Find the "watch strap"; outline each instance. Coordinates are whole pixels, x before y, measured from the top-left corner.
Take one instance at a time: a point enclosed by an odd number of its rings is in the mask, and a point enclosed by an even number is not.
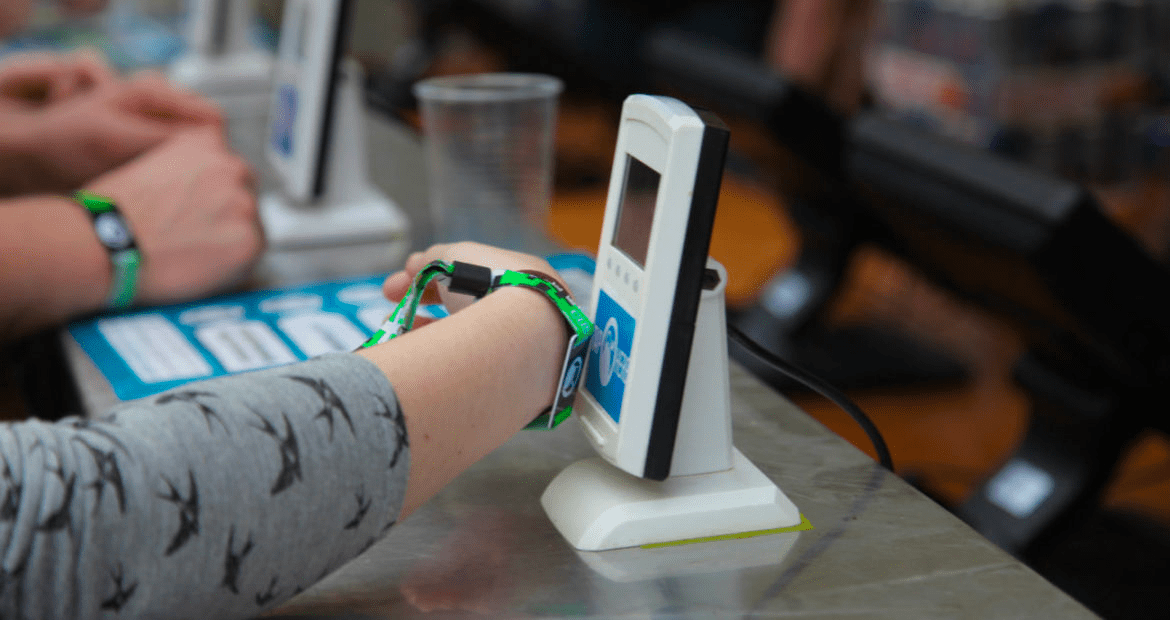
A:
[[[125,308],[130,306],[136,293],[139,271],[141,264],[141,253],[136,249],[129,249],[111,253],[110,257],[113,268],[113,278],[106,303],[109,308]]]
[[[129,224],[118,208],[114,200],[88,191],[80,190],[73,195],[73,200],[85,209],[90,215],[99,241],[108,253],[112,268],[111,284],[106,299],[106,307],[113,309],[127,308],[132,303],[137,290],[138,279],[142,258]],[[118,231],[117,239],[110,239],[106,233],[112,227]]]

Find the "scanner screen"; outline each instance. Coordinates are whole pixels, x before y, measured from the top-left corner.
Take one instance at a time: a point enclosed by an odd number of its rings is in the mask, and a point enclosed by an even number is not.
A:
[[[616,229],[613,240],[613,244],[641,267],[645,268],[660,179],[660,174],[632,156],[627,156],[624,188],[619,206]]]

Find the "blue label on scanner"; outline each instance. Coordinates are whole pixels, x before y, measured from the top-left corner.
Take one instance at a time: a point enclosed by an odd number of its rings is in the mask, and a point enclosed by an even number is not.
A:
[[[291,157],[295,146],[294,139],[296,123],[298,100],[298,92],[295,86],[283,83],[277,90],[277,109],[272,122],[271,139],[272,146],[278,154],[286,158]]]
[[[586,383],[586,388],[615,422],[619,422],[629,363],[629,357],[636,325],[634,318],[613,300],[603,289],[599,294],[595,316],[596,328],[591,342]]]

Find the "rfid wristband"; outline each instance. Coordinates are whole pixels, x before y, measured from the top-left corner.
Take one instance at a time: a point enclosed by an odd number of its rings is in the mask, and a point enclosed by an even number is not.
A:
[[[81,205],[90,215],[99,241],[108,252],[113,269],[111,285],[106,300],[106,307],[114,309],[127,308],[132,302],[136,292],[139,269],[141,265],[141,255],[128,223],[112,199],[85,191],[78,191],[73,196],[74,201]]]
[[[517,286],[531,289],[543,295],[558,309],[568,325],[569,337],[563,362],[552,404],[524,428],[532,429],[541,428],[550,429],[558,425],[571,415],[573,402],[583,373],[585,360],[594,328],[592,321],[573,301],[571,295],[553,278],[540,272],[493,269],[468,263],[433,261],[419,271],[407,293],[394,309],[381,327],[361,348],[365,348],[391,340],[411,329],[423,292],[432,281],[438,280],[446,283],[451,291],[470,295],[480,298],[502,287]]]

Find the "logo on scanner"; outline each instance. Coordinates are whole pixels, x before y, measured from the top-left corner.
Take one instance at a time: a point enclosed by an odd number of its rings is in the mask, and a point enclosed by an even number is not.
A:
[[[624,384],[626,380],[628,368],[628,355],[619,348],[618,341],[619,334],[617,322],[614,317],[610,317],[599,337],[595,336],[592,340],[591,347],[593,354],[600,356],[598,362],[600,374],[599,381],[602,387],[608,386],[616,375]]]
[[[582,357],[576,357],[572,362],[566,373],[561,389],[561,397],[566,398],[570,397],[576,388],[580,379],[584,363]]]
[[[586,389],[615,422],[619,421],[623,396],[627,380],[629,357],[636,326],[634,319],[603,290],[599,294],[595,323],[600,327],[595,331],[590,344],[591,353],[586,374]]]

